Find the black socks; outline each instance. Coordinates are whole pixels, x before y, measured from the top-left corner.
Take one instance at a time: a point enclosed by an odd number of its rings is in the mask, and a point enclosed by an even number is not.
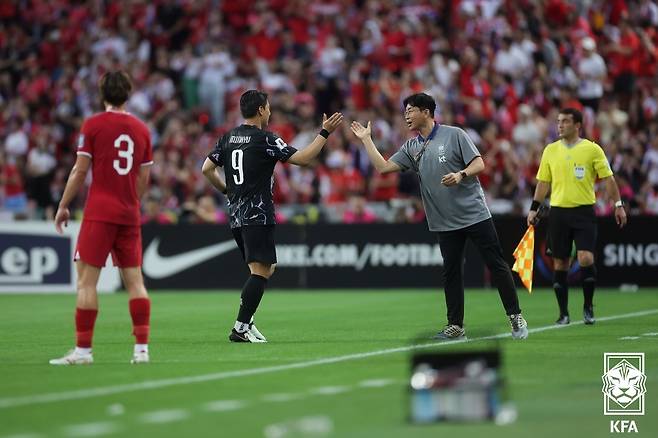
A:
[[[237,319],[237,321],[248,324],[256,311],[262,298],[267,281],[265,277],[253,274],[247,279],[242,291],[240,307]]]
[[[592,307],[593,303],[593,297],[595,289],[596,281],[596,270],[595,265],[591,265],[586,267],[581,267],[581,271],[582,285],[584,297],[584,307],[588,308]]]
[[[560,315],[568,315],[568,290],[567,275],[567,271],[563,271],[555,270],[554,273],[554,282],[553,286],[557,300],[560,310]]]

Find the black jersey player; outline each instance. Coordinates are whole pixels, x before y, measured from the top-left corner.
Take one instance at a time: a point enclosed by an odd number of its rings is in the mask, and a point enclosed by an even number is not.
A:
[[[329,135],[342,122],[343,114],[335,113],[330,117],[323,116],[322,130],[309,145],[299,151],[288,145],[274,133],[265,130],[271,114],[267,93],[256,90],[249,90],[242,94],[240,101],[240,110],[245,120],[243,124],[231,130],[219,139],[215,148],[204,162],[202,171],[211,184],[227,196],[231,230],[251,274],[243,287],[237,320],[229,336],[232,342],[267,342],[265,338],[254,325],[253,318],[261,300],[267,282],[273,273],[276,262],[276,255],[274,239],[275,214],[272,191],[274,167],[278,161],[304,166],[309,164],[321,151]],[[218,167],[224,167],[223,179],[217,171]]]

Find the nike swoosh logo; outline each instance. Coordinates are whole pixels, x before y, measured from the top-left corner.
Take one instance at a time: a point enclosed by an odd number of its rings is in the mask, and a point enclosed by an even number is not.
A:
[[[232,240],[219,243],[206,247],[171,256],[162,257],[158,252],[158,248],[160,243],[160,238],[156,237],[149,245],[144,253],[142,270],[147,276],[153,279],[160,279],[172,276],[189,268],[237,248],[237,244]]]

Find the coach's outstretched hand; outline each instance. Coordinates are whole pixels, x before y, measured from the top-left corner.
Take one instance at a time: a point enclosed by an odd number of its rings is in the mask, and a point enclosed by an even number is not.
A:
[[[55,218],[55,224],[56,230],[59,234],[63,234],[63,230],[62,225],[67,226],[70,218],[70,212],[68,208],[59,207],[56,213]]]
[[[350,127],[352,131],[359,139],[363,140],[371,136],[371,122],[369,121],[367,125],[367,127],[365,127],[358,122],[357,121],[353,121]]]
[[[336,111],[332,116],[327,119],[326,114],[323,114],[323,119],[322,128],[330,132],[333,132],[343,120],[343,114]]]

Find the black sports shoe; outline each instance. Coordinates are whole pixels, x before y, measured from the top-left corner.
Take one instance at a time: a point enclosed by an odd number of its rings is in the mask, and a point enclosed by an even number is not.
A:
[[[583,314],[584,324],[589,325],[591,325],[595,323],[595,319],[593,311],[593,306],[585,306],[583,310]]]
[[[558,319],[557,319],[555,323],[559,325],[565,325],[570,323],[570,320],[569,315],[562,315],[562,313]]]
[[[442,331],[438,332],[432,339],[439,340],[466,340],[465,331],[461,326],[452,324],[447,324]]]
[[[239,342],[248,343],[252,342],[250,335],[248,331],[244,332],[238,332],[234,327],[229,335],[229,340],[232,342]]]

